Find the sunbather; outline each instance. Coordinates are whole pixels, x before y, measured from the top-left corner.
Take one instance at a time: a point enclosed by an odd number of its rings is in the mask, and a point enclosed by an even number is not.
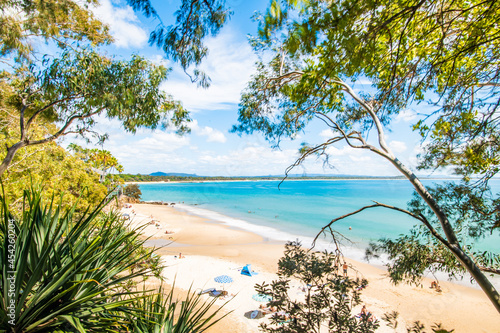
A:
[[[441,292],[442,290],[440,286],[437,281],[432,281],[431,283],[431,287],[429,288],[433,289],[432,288],[436,289],[437,292]]]
[[[361,311],[356,317],[360,319],[365,318],[370,322],[374,322],[378,320],[377,319],[372,313],[367,310],[366,305],[363,305]]]
[[[276,313],[278,310],[276,306],[268,307],[267,307],[262,304],[259,307],[259,308],[264,316],[265,315],[272,313]]]

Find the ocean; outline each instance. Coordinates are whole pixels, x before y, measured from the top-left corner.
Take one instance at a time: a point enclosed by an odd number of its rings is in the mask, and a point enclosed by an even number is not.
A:
[[[354,211],[374,201],[406,209],[408,200],[411,200],[414,189],[407,180],[361,179],[363,180],[287,180],[278,187],[279,181],[236,181],[193,183],[160,183],[140,184],[142,200],[176,203],[176,207],[187,212],[225,223],[230,226],[254,232],[270,240],[288,241],[298,239],[306,246],[310,245],[313,239],[332,219]],[[394,238],[409,231],[417,221],[405,214],[384,208],[373,208],[334,223],[335,231],[346,237],[348,241],[339,236],[344,246],[344,254],[354,259],[363,260],[364,250],[369,243],[382,237]],[[500,252],[499,232],[495,231],[491,236],[480,241],[480,249]],[[320,250],[331,247],[331,236],[319,237],[316,248]],[[500,180],[494,180],[491,184],[494,194],[500,191]],[[425,180],[424,185],[428,186],[435,182],[440,183],[445,182]]]

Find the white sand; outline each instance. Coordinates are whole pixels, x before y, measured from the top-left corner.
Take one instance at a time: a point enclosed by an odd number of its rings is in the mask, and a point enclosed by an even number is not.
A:
[[[209,332],[258,332],[259,323],[266,319],[250,319],[245,317],[245,313],[256,310],[260,303],[252,299],[255,284],[276,279],[277,263],[283,252],[283,243],[273,242],[266,242],[258,235],[228,227],[222,224],[178,211],[171,207],[156,205],[134,204],[132,208],[122,210],[130,214],[133,209],[136,213],[131,222],[131,226],[136,226],[149,222],[152,215],[159,225],[148,224],[142,233],[151,238],[148,243],[157,246],[174,242],[156,252],[161,255],[167,267],[163,273],[169,284],[175,280],[175,288],[203,290],[209,288],[222,289],[222,285],[215,282],[214,277],[221,275],[227,275],[233,278],[234,282],[223,286],[229,293],[237,295],[223,308],[235,311]],[[392,285],[385,271],[367,264],[348,260],[354,269],[349,270],[350,277],[355,277],[360,274],[369,280],[369,286],[362,292],[362,298],[368,309],[380,319],[385,312],[398,311],[400,314],[397,332],[406,332],[406,325],[418,320],[424,323],[428,332],[432,323],[442,323],[446,329],[454,328],[456,333],[467,332],[500,332],[500,317],[482,291],[446,282],[440,282],[444,292],[440,293],[428,288],[430,280],[424,279],[424,288],[402,284],[397,286]],[[259,272],[257,276],[250,277],[241,275],[238,269],[245,264],[252,264],[252,270]],[[377,332],[395,332],[381,322],[382,326]],[[300,297],[297,283],[292,289],[292,293]],[[185,259],[175,258],[181,251]],[[216,304],[223,305],[225,300],[217,300]],[[175,232],[172,234],[165,234],[166,230]],[[361,309],[355,308],[354,314]]]

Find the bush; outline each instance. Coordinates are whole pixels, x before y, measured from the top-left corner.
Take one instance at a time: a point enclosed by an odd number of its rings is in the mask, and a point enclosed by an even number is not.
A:
[[[319,253],[303,249],[299,242],[288,242],[286,246],[284,257],[279,260],[278,279],[269,284],[255,285],[258,293],[271,296],[272,300],[267,305],[275,308],[279,311],[272,316],[270,324],[260,324],[263,332],[321,332],[326,326],[329,332],[339,332],[370,333],[375,331],[379,326],[378,322],[373,321],[371,317],[362,315],[359,319],[352,315],[352,308],[361,303],[360,290],[368,284],[366,280],[353,280],[339,275],[337,270],[338,256],[328,252]],[[292,277],[299,280],[305,287],[303,301],[289,295],[290,288],[290,281]]]
[[[133,198],[139,200],[140,200],[142,193],[138,185],[136,184],[130,184],[126,186],[125,186],[123,190],[123,194],[131,198]]]
[[[147,323],[157,328],[166,325],[173,328],[172,332],[186,332],[183,327],[193,328],[193,332],[204,332],[213,316],[202,320],[200,313],[205,314],[211,303],[198,306],[199,312],[193,311],[192,304],[199,305],[196,298],[191,295],[184,301],[175,301],[170,297],[158,296],[147,291],[133,291],[136,277],[144,277],[150,273],[159,274],[160,266],[153,273],[149,268],[155,263],[147,264],[153,253],[142,246],[144,241],[138,239],[140,233],[126,229],[122,220],[117,213],[103,213],[102,209],[107,202],[103,202],[95,209],[76,216],[74,207],[68,210],[62,209],[63,197],[56,201],[53,197],[49,204],[44,204],[42,192],[33,190],[24,192],[23,212],[18,217],[11,211],[4,197],[0,197],[0,268],[2,273],[0,300],[0,332],[111,332],[124,331],[145,332],[134,327],[138,323]],[[151,304],[161,299],[161,309],[175,309],[178,303],[180,310],[171,316],[158,318],[161,322],[154,322],[155,314],[149,313]],[[166,332],[162,329],[154,332]]]

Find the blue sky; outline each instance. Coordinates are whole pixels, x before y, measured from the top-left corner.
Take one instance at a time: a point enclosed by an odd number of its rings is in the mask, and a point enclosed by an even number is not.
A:
[[[121,0],[101,0],[101,6],[95,9],[96,15],[108,25],[115,40],[114,44],[106,48],[106,52],[118,58],[127,58],[132,54],[139,54],[153,61],[162,63],[172,68],[172,72],[162,88],[181,102],[192,113],[191,133],[181,137],[170,131],[142,129],[134,135],[125,132],[118,122],[103,118],[98,120],[97,131],[109,133],[109,138],[102,148],[109,150],[117,157],[127,173],[139,173],[146,174],[157,171],[190,173],[209,176],[281,175],[290,164],[298,157],[297,152],[301,142],[318,143],[328,137],[328,130],[319,123],[313,123],[295,140],[284,141],[279,149],[275,149],[259,134],[239,136],[228,131],[236,124],[239,96],[254,70],[256,58],[247,42],[247,34],[256,34],[257,24],[250,19],[255,10],[264,12],[268,1],[228,0],[234,14],[216,38],[210,38],[205,42],[211,51],[201,67],[211,77],[212,83],[209,89],[197,88],[175,63],[164,59],[162,51],[147,44],[149,33],[156,23],[136,13]],[[292,173],[325,174],[382,175],[398,175],[397,171],[386,161],[370,152],[353,149],[341,145],[330,148],[331,162],[336,168],[325,167],[322,161],[311,159]],[[387,140],[396,155],[413,170],[416,164],[416,155],[420,150],[419,136],[411,131],[410,126],[415,119],[414,110],[406,110],[395,119],[387,133]],[[178,0],[152,1],[166,25],[172,21],[172,14],[178,6]],[[74,142],[84,145],[83,141],[75,138],[66,138],[64,144]],[[365,91],[370,85],[359,83],[354,88]]]

